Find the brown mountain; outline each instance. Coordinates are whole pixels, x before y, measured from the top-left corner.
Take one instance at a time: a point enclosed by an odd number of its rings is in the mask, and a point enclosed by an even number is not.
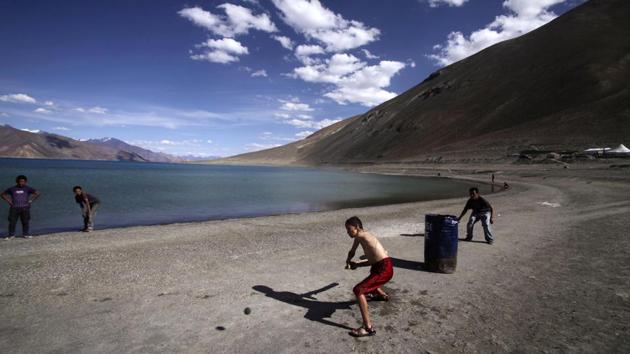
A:
[[[61,159],[100,160],[135,161],[141,162],[148,161],[152,161],[161,162],[158,160],[151,160],[149,155],[143,156],[139,148],[129,145],[135,149],[123,149],[87,141],[80,141],[59,135],[43,132],[37,133],[33,133],[16,129],[7,125],[0,126],[0,157],[40,158]]]
[[[273,149],[236,156],[222,161],[236,163],[325,164],[385,161],[420,160],[435,156],[456,160],[499,158],[527,149],[553,150],[580,149],[595,146],[630,143],[630,0],[591,0],[538,29],[520,37],[497,44],[463,60],[435,72],[417,86],[365,113],[328,127],[301,141]]]
[[[171,163],[184,161],[184,159],[179,157],[164,153],[158,152],[154,152],[150,150],[129,144],[121,140],[114,138],[105,138],[101,139],[91,139],[86,141],[92,144],[99,145],[112,148],[118,150],[122,151],[126,151],[137,155],[148,161],[155,162],[171,162]]]

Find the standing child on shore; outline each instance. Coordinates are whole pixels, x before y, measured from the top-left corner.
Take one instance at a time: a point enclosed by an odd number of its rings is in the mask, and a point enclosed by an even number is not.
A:
[[[476,222],[481,221],[485,239],[488,244],[492,244],[494,241],[490,225],[494,223],[494,210],[488,201],[481,197],[478,188],[474,187],[469,189],[469,193],[470,197],[457,220],[460,220],[470,208],[472,211],[468,223],[467,222],[466,236],[465,240],[468,241],[472,240],[473,236],[473,227]]]
[[[354,241],[346,260],[346,268],[356,269],[356,267],[371,265],[370,275],[354,287],[353,291],[357,298],[359,305],[363,321],[363,326],[352,330],[350,334],[356,337],[372,336],[376,333],[369,317],[367,299],[366,295],[371,295],[374,300],[389,301],[389,296],[380,288],[386,283],[393,278],[393,263],[387,252],[375,236],[364,229],[361,221],[358,217],[354,216],[345,221],[345,225],[347,233]],[[351,261],[359,244],[362,246],[366,259],[358,262]]]
[[[9,223],[8,236],[2,239],[7,240],[14,238],[17,220],[20,219],[22,226],[22,237],[27,238],[31,238],[32,237],[29,232],[30,212],[31,203],[41,195],[36,189],[27,186],[27,177],[23,175],[16,176],[16,185],[5,190],[1,196],[10,206],[8,219]]]
[[[96,197],[87,193],[83,190],[81,186],[74,186],[73,190],[75,197],[75,201],[80,205],[82,213],[84,224],[83,232],[89,232],[93,230],[94,226],[94,219],[97,210],[100,205],[100,200]]]

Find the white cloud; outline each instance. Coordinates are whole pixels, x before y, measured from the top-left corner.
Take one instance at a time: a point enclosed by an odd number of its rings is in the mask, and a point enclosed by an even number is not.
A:
[[[285,49],[292,50],[294,46],[294,44],[292,40],[288,37],[284,36],[272,36],[272,38],[278,41]]]
[[[248,48],[244,46],[238,41],[231,38],[224,38],[219,40],[209,39],[201,44],[197,45],[198,48],[209,48],[205,53],[199,54],[191,55],[191,59],[196,60],[206,60],[212,62],[224,64],[237,61],[239,60],[238,56],[249,54]]]
[[[81,113],[103,114],[105,114],[109,111],[107,109],[99,106],[95,106],[93,107],[87,108],[77,107],[73,109],[75,111]]]
[[[19,130],[31,133],[35,133],[36,134],[41,132],[42,131],[35,129],[37,130],[33,130],[26,128],[24,128]]]
[[[372,54],[369,50],[365,49],[362,49],[362,51],[367,59],[378,59],[381,57]]]
[[[315,132],[313,131],[303,131],[296,133],[295,136],[298,139],[303,139],[309,136]]]
[[[107,113],[108,110],[105,108],[97,106],[93,107],[92,107],[87,110],[88,113],[100,114],[104,114]]]
[[[20,93],[16,94],[0,95],[0,101],[4,102],[17,103],[24,103],[33,104],[37,103],[36,99],[26,94]]]
[[[45,106],[54,107],[55,105],[56,104],[52,101],[45,101],[44,104]]]
[[[268,77],[267,71],[263,69],[255,71],[251,75],[251,77]]]
[[[296,111],[307,112],[315,110],[309,105],[310,104],[300,102],[299,99],[294,99],[290,101],[284,100],[279,100],[282,104],[280,108],[281,110],[286,111]]]
[[[339,122],[340,120],[325,119],[320,121],[316,121],[304,119],[293,118],[285,121],[285,123],[301,129],[312,129],[319,130],[324,128],[335,123]]]
[[[298,45],[295,50],[295,55],[302,64],[307,65],[312,65],[317,64],[321,62],[321,58],[311,58],[311,56],[325,54],[324,50],[321,46],[317,45]]]
[[[54,127],[53,130],[62,131],[70,131],[70,129],[66,127],[60,126],[56,126],[58,127]]]
[[[324,50],[321,46],[317,45],[298,45],[300,46],[296,47],[295,52],[296,56],[309,56],[317,54],[325,54]]]
[[[371,42],[377,40],[380,34],[379,30],[375,28],[370,28],[358,21],[347,20],[322,5],[319,0],[272,0],[275,6],[281,11],[284,22],[310,39],[314,39],[324,44],[326,51],[335,52],[356,48]]]
[[[46,114],[51,113],[53,112],[47,109],[43,108],[40,107],[40,108],[35,109],[34,112],[39,113]]]
[[[178,12],[179,15],[204,28],[217,35],[228,37],[233,37],[239,35],[246,34],[252,29],[268,32],[276,32],[277,28],[267,14],[254,15],[250,9],[237,5],[227,3],[217,6],[225,12],[224,16],[214,14],[199,7],[195,7],[185,8]]]
[[[309,82],[334,84],[335,88],[324,95],[340,104],[357,103],[370,107],[379,104],[396,96],[395,93],[384,90],[389,85],[393,76],[406,66],[405,63],[394,61],[382,61],[377,65],[369,66],[352,55],[346,54],[336,54],[324,63],[315,65],[301,67],[294,69],[293,77]]]
[[[468,0],[428,0],[430,7],[438,7],[442,5],[446,5],[450,7],[459,7],[464,5]],[[427,0],[422,0],[425,1]]]
[[[467,37],[463,33],[458,31],[450,33],[445,43],[434,46],[437,53],[428,56],[441,65],[447,65],[465,58],[499,42],[520,36],[545,24],[557,17],[549,8],[554,5],[565,2],[567,0],[505,0],[502,5],[510,12],[508,14],[495,17],[495,20],[483,28],[473,32]]]

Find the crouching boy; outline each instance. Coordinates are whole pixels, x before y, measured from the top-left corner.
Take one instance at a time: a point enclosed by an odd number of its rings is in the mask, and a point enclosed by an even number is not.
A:
[[[345,223],[347,233],[354,241],[347,258],[346,263],[346,268],[356,269],[356,267],[371,265],[369,276],[354,287],[353,291],[357,298],[359,305],[363,321],[363,326],[352,330],[350,334],[357,337],[371,336],[376,333],[372,325],[368,312],[368,295],[372,300],[388,301],[389,297],[381,287],[393,278],[393,266],[392,261],[387,252],[375,236],[364,229],[361,220],[355,216],[347,220]],[[359,244],[362,246],[366,259],[357,262],[351,261]]]

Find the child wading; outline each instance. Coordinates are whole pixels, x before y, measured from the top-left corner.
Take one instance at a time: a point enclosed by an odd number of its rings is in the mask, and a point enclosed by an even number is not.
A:
[[[347,220],[345,224],[346,230],[349,236],[354,239],[353,245],[348,253],[346,264],[346,268],[356,269],[356,267],[371,265],[370,275],[354,287],[353,291],[357,298],[359,305],[363,321],[363,326],[352,330],[350,334],[357,337],[370,336],[374,335],[376,332],[373,328],[368,312],[368,295],[372,300],[389,301],[389,296],[380,288],[386,283],[393,278],[393,266],[392,261],[387,252],[375,236],[363,229],[362,221],[355,216]],[[366,259],[358,262],[351,261],[359,244],[362,246]]]
[[[94,196],[89,194],[83,190],[81,186],[74,186],[73,190],[75,197],[75,201],[80,205],[84,223],[84,228],[81,230],[84,232],[89,232],[93,230],[94,226],[94,218],[96,214],[97,210],[100,205],[99,199]]]
[[[16,185],[5,190],[1,196],[10,206],[8,219],[9,223],[8,236],[2,239],[7,240],[14,238],[17,220],[20,219],[22,226],[22,234],[24,238],[32,238],[29,233],[30,209],[32,202],[40,196],[39,192],[33,188],[27,186],[27,176],[21,175],[16,177]]]

